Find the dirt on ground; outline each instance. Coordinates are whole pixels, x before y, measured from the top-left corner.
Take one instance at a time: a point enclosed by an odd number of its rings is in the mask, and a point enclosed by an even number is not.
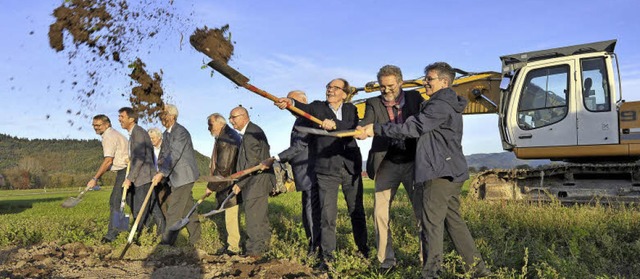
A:
[[[61,84],[70,84],[71,90],[76,92],[76,98],[86,110],[91,111],[95,108],[95,96],[106,96],[112,93],[107,91],[113,75],[128,74],[128,67],[134,68],[134,72],[130,74],[131,79],[141,84],[128,92],[131,105],[146,120],[154,119],[162,105],[163,92],[160,75],[154,74],[154,79],[144,77],[147,71],[139,72],[139,65],[144,65],[138,57],[142,52],[151,53],[155,43],[162,46],[163,42],[154,42],[153,38],[162,32],[179,32],[180,37],[169,37],[182,45],[182,32],[189,24],[191,15],[184,15],[172,7],[173,1],[140,0],[136,1],[112,0],[73,0],[64,2],[52,12],[55,20],[50,26],[48,35],[51,48],[67,55],[70,68],[70,74],[74,80],[70,82],[62,80]],[[78,111],[76,115],[84,114],[85,118],[91,116]],[[150,87],[148,80],[152,81]]]
[[[233,54],[234,47],[230,39],[227,34],[229,28],[229,24],[222,27],[214,29],[210,29],[206,26],[203,28],[197,28],[195,32],[190,37],[190,44],[197,50],[208,56],[210,58],[219,62],[229,63],[228,62]]]
[[[201,250],[176,247],[159,246],[154,248],[134,247],[123,259],[119,259],[122,248],[113,247],[109,245],[87,246],[81,243],[71,243],[60,246],[55,243],[44,243],[26,248],[7,248],[0,251],[0,277],[5,278],[156,278],[328,278],[328,275],[314,270],[309,267],[291,261],[277,260],[255,260],[249,257],[221,255],[211,255]]]

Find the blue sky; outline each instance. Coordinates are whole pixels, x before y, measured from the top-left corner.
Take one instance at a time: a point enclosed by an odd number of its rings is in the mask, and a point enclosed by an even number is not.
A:
[[[310,99],[324,99],[324,85],[334,77],[344,77],[356,87],[374,79],[378,69],[386,63],[402,67],[405,79],[420,77],[425,65],[437,61],[446,61],[455,67],[470,71],[499,71],[501,55],[618,38],[616,51],[619,56],[624,100],[640,100],[640,21],[637,16],[640,2],[635,0],[582,1],[395,1],[251,1],[237,0],[215,1],[189,1],[173,0],[173,7],[188,17],[190,22],[181,28],[186,39],[197,26],[218,27],[228,22],[235,43],[235,55],[229,64],[249,77],[252,84],[277,96],[284,96],[289,90],[298,89],[306,91]],[[64,53],[57,53],[49,47],[47,34],[49,25],[54,22],[52,11],[63,1],[2,1],[0,12],[0,32],[3,38],[0,51],[0,133],[27,138],[56,138],[97,139],[88,119],[74,115],[78,111],[91,116],[100,113],[108,114],[118,130],[122,131],[117,122],[117,109],[128,104],[125,96],[131,91],[127,71],[106,73],[98,90],[107,93],[93,98],[93,104],[84,104],[76,98],[77,92],[69,90],[68,82],[83,80],[74,74],[86,72],[82,64],[69,65]],[[251,119],[265,130],[274,154],[288,147],[290,129],[294,119],[288,112],[277,110],[271,102],[235,85],[219,74],[210,75],[209,71],[200,67],[207,59],[185,42],[180,43],[180,28],[167,27],[155,40],[141,45],[138,55],[147,65],[147,71],[154,72],[163,71],[163,83],[170,102],[176,104],[181,112],[178,120],[191,132],[196,149],[206,155],[211,154],[213,140],[206,129],[206,117],[213,112],[219,112],[226,116],[232,108],[240,104],[250,109]],[[465,116],[463,145],[465,154],[501,152],[496,115]],[[370,141],[359,142],[365,157],[370,145]],[[361,93],[356,99],[372,96],[379,93]],[[160,123],[151,123],[142,127],[161,127]]]

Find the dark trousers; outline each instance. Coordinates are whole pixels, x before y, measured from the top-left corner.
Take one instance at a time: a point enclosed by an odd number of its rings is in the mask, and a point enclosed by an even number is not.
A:
[[[475,264],[475,270],[483,270],[485,267],[480,254],[476,248],[474,241],[466,224],[459,212],[460,202],[459,197],[463,183],[459,183],[451,182],[446,179],[435,179],[416,185],[415,194],[422,197],[422,201],[420,205],[422,224],[421,239],[421,243],[424,261],[422,271],[423,278],[435,278],[439,277],[441,271],[443,259],[443,246],[444,230],[446,229],[457,251],[461,256],[465,263],[465,267],[468,271]]]
[[[158,203],[157,196],[154,189],[151,194],[143,213],[142,218],[138,225],[137,231],[140,232],[143,225],[144,225],[150,228],[154,223],[157,225],[157,230],[158,234],[162,234],[165,228],[165,220]],[[141,209],[143,203],[151,187],[151,182],[143,185],[133,187],[133,210],[135,218],[136,218]]]
[[[320,247],[321,231],[320,226],[321,210],[318,189],[317,185],[313,185],[309,190],[302,191],[302,215],[303,227],[304,227],[306,236],[309,242],[308,252],[312,252]]]
[[[115,226],[114,222],[117,215],[119,214],[122,195],[123,190],[122,185],[126,177],[126,169],[121,169],[123,170],[116,171],[116,176],[115,183],[110,196],[109,207],[110,205],[110,215],[109,219],[108,230],[104,238],[111,240],[115,240],[120,232]],[[132,196],[130,192],[128,192],[126,198],[126,202],[129,207],[133,209],[132,204],[133,203]]]
[[[167,208],[166,225],[171,226],[187,215],[190,210],[195,204],[193,198],[192,189],[195,183],[190,183],[177,187],[171,187],[171,193],[168,197],[167,202]],[[197,214],[192,214],[189,219],[189,223],[187,225],[187,229],[189,233],[189,243],[194,244],[200,239],[201,231],[200,221]],[[177,238],[178,234],[167,230],[163,235],[162,243],[165,244],[173,245]]]
[[[262,256],[263,253],[267,251],[270,242],[271,234],[268,216],[268,195],[265,196],[249,199],[243,196],[243,201],[245,214],[245,218],[247,238],[245,247],[247,255]]]
[[[356,174],[350,174],[344,167],[339,174],[317,174],[317,180],[319,188],[319,195],[321,207],[321,245],[323,257],[327,260],[331,260],[336,247],[336,222],[338,209],[337,204],[338,188],[342,184],[342,191],[344,195],[351,221],[354,239],[359,251],[364,255],[368,257],[367,234],[366,222],[363,203],[363,186],[360,173]]]

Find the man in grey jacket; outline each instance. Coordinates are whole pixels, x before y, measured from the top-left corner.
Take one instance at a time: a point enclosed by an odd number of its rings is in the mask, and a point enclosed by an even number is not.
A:
[[[474,278],[485,277],[491,274],[486,268],[481,256],[476,247],[468,228],[459,211],[460,201],[459,197],[463,183],[469,178],[466,160],[462,151],[461,141],[463,129],[462,113],[468,101],[454,92],[450,87],[455,77],[455,73],[451,66],[441,61],[428,65],[425,69],[425,90],[430,99],[422,103],[419,114],[408,118],[403,124],[390,123],[380,124],[370,124],[364,127],[367,136],[382,135],[392,138],[418,137],[414,177],[416,185],[415,193],[417,202],[421,196],[421,202],[416,203],[421,213],[421,243],[424,262],[422,272],[423,278],[438,278],[441,273],[443,258],[443,234],[445,227],[458,252],[462,256],[466,269],[472,272]]]
[[[142,205],[151,185],[151,180],[154,170],[153,146],[150,137],[144,128],[137,125],[138,117],[131,107],[124,107],[117,111],[120,113],[118,119],[122,128],[128,132],[129,136],[129,154],[130,166],[129,171],[123,183],[123,187],[129,188],[133,195],[133,213],[136,217],[139,211],[144,210],[143,220],[139,224],[137,230],[139,232],[143,224],[151,225],[155,222],[157,226],[157,233],[160,234],[164,231],[165,226],[164,219],[154,191],[146,207],[142,209]],[[129,186],[134,185],[133,189]]]
[[[193,199],[192,190],[194,183],[199,176],[199,172],[195,158],[195,155],[190,134],[183,126],[177,123],[178,111],[174,105],[169,104],[165,104],[164,109],[160,116],[162,124],[166,129],[163,135],[163,139],[158,160],[159,171],[153,178],[152,183],[159,183],[163,177],[167,177],[171,192],[167,201],[167,209],[166,224],[171,225],[182,219],[195,204]],[[201,230],[200,223],[196,214],[192,214],[187,225],[187,229],[189,233],[189,240],[191,244],[195,244],[200,238]],[[176,240],[177,234],[166,231],[163,235],[161,244],[173,245]]]

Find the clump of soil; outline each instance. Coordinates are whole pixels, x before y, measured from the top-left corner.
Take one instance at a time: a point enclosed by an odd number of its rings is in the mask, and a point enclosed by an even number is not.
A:
[[[69,0],[64,2],[52,12],[56,22],[51,24],[48,33],[50,46],[58,52],[67,53],[70,74],[75,80],[70,83],[71,90],[77,92],[76,99],[85,110],[95,111],[95,97],[110,95],[114,75],[127,75],[127,62],[137,60],[142,52],[150,53],[160,33],[163,39],[174,38],[182,44],[181,36],[182,32],[191,29],[189,15],[183,16],[172,7],[173,2],[142,0],[135,1],[115,0]],[[157,97],[162,99],[162,92],[152,88],[154,95],[151,101],[148,95],[137,96],[138,93],[149,93],[150,91],[131,89],[130,96],[131,106],[136,108],[150,120],[157,114],[157,105],[139,105],[146,102],[150,104],[158,103]],[[159,47],[165,43],[157,43]],[[60,85],[66,85],[63,80]],[[60,93],[68,91],[61,89]],[[158,79],[157,86],[161,85]]]
[[[225,36],[229,28],[228,24],[218,29],[209,29],[206,25],[203,29],[197,28],[196,30],[190,37],[190,43],[194,48],[216,61],[221,62],[228,63],[228,62],[233,54],[234,47],[229,37]]]
[[[135,113],[148,119],[145,119],[150,122],[159,115],[163,108],[163,91],[161,83],[162,81],[162,70],[159,75],[157,72],[153,73],[153,78],[149,75],[145,69],[146,65],[138,57],[135,62],[130,65],[133,69],[132,73],[129,75],[132,80],[136,81],[139,85],[132,88],[131,95],[129,99]]]

